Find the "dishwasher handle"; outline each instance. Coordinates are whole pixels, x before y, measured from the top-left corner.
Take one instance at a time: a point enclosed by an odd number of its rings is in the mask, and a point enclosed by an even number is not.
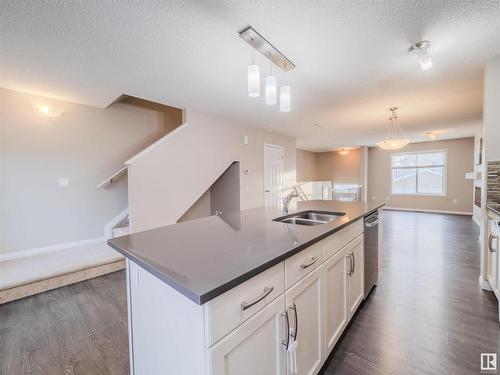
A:
[[[369,228],[371,228],[377,225],[381,222],[382,218],[380,217],[375,220],[370,222],[368,221],[365,222],[365,226]]]

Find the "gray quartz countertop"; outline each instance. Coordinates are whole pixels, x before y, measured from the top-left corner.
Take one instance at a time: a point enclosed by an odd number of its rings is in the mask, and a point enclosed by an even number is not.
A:
[[[500,217],[500,204],[494,203],[488,203],[487,205],[487,209],[488,209],[497,215],[499,215]]]
[[[290,205],[290,213],[308,210],[342,212],[346,214],[329,223],[313,226],[306,226],[280,223],[272,220],[282,215],[278,209],[266,207],[244,210],[224,216],[213,216],[162,227],[111,239],[108,244],[129,259],[150,272],[197,304],[203,304],[238,285],[340,229],[380,208],[383,204],[353,202],[321,201],[305,201]]]

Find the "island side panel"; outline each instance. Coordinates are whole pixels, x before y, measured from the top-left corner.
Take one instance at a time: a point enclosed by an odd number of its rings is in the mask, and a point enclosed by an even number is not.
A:
[[[129,340],[133,358],[131,374],[135,375],[170,374],[182,375],[206,374],[207,364],[207,357],[204,342],[204,322],[203,307],[198,305],[181,294],[150,273],[127,259],[128,267],[127,281],[130,289],[129,298],[131,333]]]

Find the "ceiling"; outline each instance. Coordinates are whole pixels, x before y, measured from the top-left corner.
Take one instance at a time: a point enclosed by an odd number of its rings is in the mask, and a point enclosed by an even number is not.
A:
[[[331,150],[339,146],[372,145],[385,136],[389,106],[399,106],[400,124],[411,141],[425,141],[424,131],[436,131],[439,140],[472,135],[482,118],[482,74],[485,62],[500,53],[500,2],[461,0],[439,1],[317,1],[313,2],[279,1],[170,1],[120,2],[104,1],[70,2],[4,0],[0,4],[0,86],[17,90],[99,107],[106,107],[123,93],[173,106],[210,112],[238,122],[297,137],[297,147],[317,151]],[[250,99],[246,92],[246,70],[251,58],[251,47],[238,37],[237,30],[250,24],[296,64],[296,69],[286,75],[292,90],[292,113],[281,113],[275,108],[266,107],[262,98]],[[433,69],[422,72],[415,57],[406,52],[412,43],[425,39],[432,41]],[[270,64],[263,56],[256,56],[262,73],[267,73]]]

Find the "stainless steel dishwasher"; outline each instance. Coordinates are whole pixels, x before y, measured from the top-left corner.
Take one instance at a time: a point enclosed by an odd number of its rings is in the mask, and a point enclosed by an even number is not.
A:
[[[379,211],[376,211],[364,218],[364,268],[365,272],[364,279],[364,284],[365,298],[367,297],[374,285],[376,285],[378,277],[378,262],[379,230],[379,224],[382,219],[379,215]]]

